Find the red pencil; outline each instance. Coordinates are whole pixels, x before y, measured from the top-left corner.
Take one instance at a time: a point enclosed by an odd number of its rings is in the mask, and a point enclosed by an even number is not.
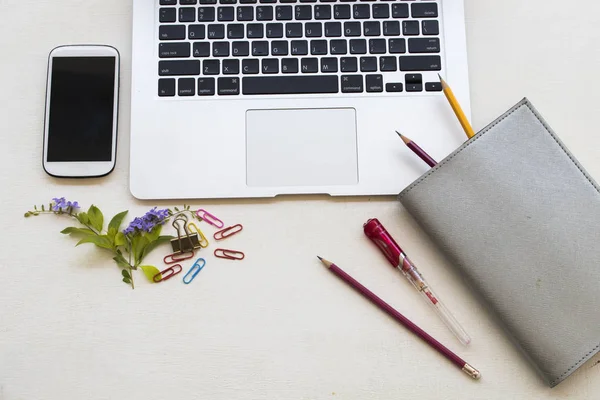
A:
[[[480,379],[481,375],[479,371],[466,362],[427,333],[380,298],[337,266],[333,263],[318,256],[322,263],[332,272],[392,317],[403,325],[412,332],[418,336],[453,363],[473,379]]]
[[[430,156],[419,146],[415,142],[403,135],[396,131],[396,132],[401,138],[407,146],[410,149],[426,163],[431,167],[434,167],[438,163]]]

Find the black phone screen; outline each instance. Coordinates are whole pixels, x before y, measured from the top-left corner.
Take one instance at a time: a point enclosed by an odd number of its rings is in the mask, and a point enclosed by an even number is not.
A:
[[[53,57],[52,62],[52,69],[49,108],[47,162],[79,162],[112,161],[113,131],[115,91],[115,57]]]

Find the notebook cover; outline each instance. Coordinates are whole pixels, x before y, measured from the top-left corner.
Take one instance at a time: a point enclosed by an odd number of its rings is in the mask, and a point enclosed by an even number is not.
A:
[[[575,371],[600,349],[600,189],[540,116],[527,99],[524,99],[400,193],[399,200],[460,272],[490,311],[494,314],[512,340],[531,362],[549,386],[554,387]]]

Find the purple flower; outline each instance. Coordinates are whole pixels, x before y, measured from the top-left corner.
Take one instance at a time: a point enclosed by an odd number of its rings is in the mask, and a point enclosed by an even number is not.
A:
[[[140,217],[136,217],[123,232],[126,235],[141,231],[150,232],[158,225],[162,224],[169,215],[168,209],[157,210],[156,207],[147,212],[144,216]]]
[[[78,209],[79,205],[77,201],[72,202],[70,201],[66,201],[64,197],[60,198],[54,198],[52,199],[54,203],[52,207],[52,211],[58,212],[67,210],[70,208],[74,209]]]

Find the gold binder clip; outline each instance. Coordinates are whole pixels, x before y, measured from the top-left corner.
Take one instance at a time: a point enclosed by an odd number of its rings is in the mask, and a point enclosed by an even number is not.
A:
[[[189,232],[187,225],[188,218],[182,214],[175,218],[172,224],[177,232],[177,238],[172,239],[171,242],[172,248],[174,253],[178,253],[193,252],[193,250],[201,247],[198,234]]]

